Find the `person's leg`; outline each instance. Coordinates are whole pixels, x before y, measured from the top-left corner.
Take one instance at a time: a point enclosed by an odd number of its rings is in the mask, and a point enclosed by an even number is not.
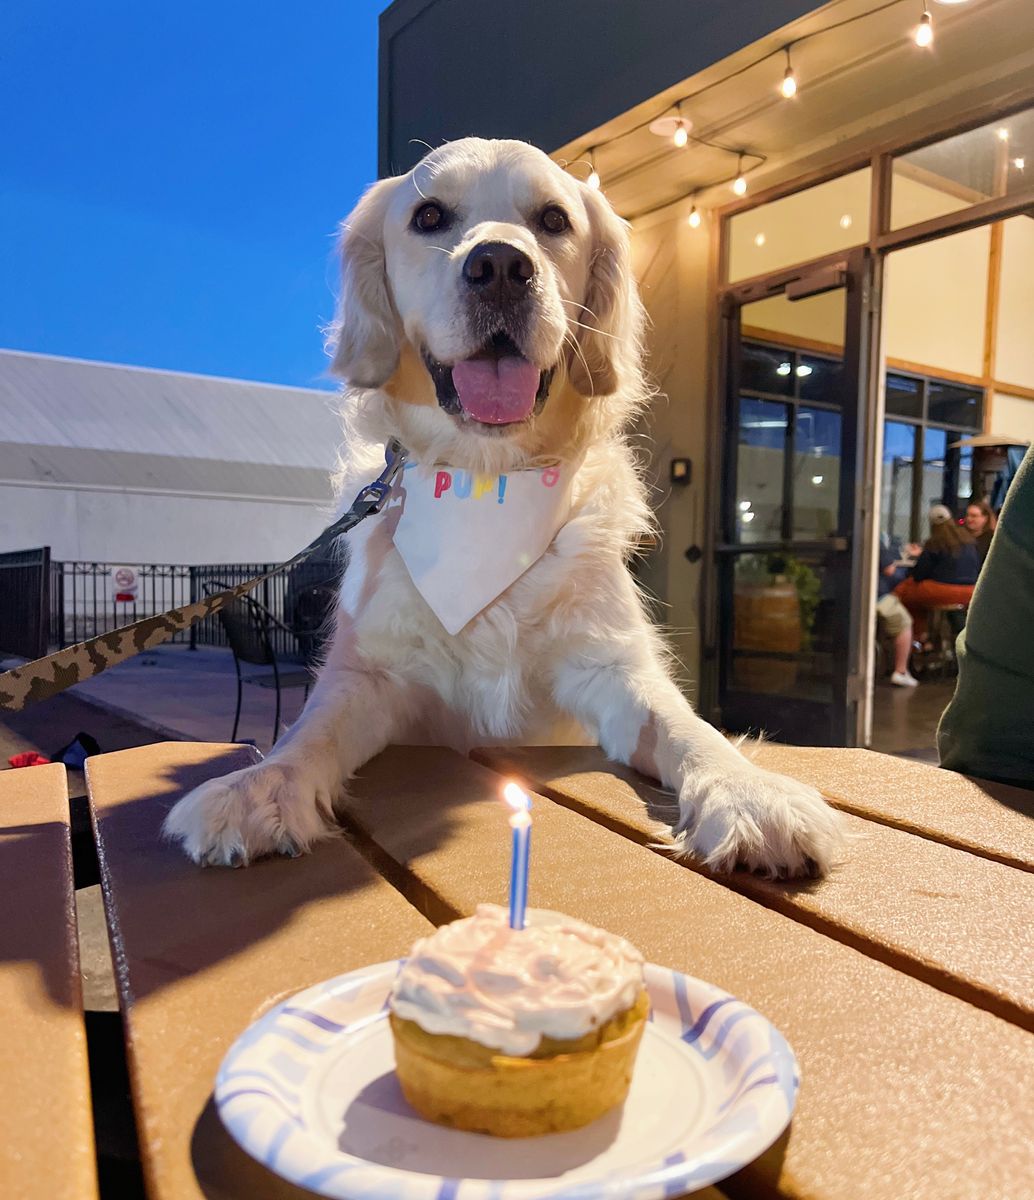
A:
[[[911,652],[913,631],[911,621],[907,627],[898,634],[894,641],[895,653],[895,675],[909,675],[909,660]]]
[[[912,620],[907,609],[896,594],[891,593],[880,598],[877,604],[877,610],[894,642],[895,659],[891,682],[897,686],[915,686],[917,682],[909,671],[909,660],[912,648],[913,628]]]

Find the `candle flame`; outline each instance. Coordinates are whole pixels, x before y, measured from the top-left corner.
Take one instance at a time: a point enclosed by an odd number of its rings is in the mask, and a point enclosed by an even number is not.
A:
[[[531,807],[530,797],[515,783],[511,781],[506,784],[503,790],[504,797],[508,804],[514,809],[518,811],[527,811]]]

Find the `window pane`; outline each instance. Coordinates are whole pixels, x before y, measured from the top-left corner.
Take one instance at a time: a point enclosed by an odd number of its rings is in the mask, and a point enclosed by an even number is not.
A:
[[[862,169],[735,215],[729,219],[729,281],[743,279],[824,256],[865,241],[868,235],[871,169]]]
[[[994,196],[1011,195],[1030,186],[1029,164],[1034,163],[1034,110],[1029,110],[896,157],[893,166],[891,228],[898,229],[946,213],[960,211]]]
[[[798,384],[798,395],[803,399],[841,406],[843,402],[842,391],[843,364],[841,360],[802,354],[795,368],[795,374]]]
[[[982,429],[983,392],[979,389],[931,381],[928,386],[928,420],[935,422],[959,426],[970,429]]]
[[[922,497],[923,509],[920,514],[921,535],[925,538],[928,533],[927,512],[930,507],[944,502],[946,462],[948,435],[944,430],[927,428],[924,432]]]
[[[737,464],[736,535],[738,541],[748,543],[778,540],[781,535],[783,504],[783,474],[788,428],[788,409],[786,405],[744,397],[740,400],[740,422]]]
[[[786,695],[805,699],[828,700],[832,679],[833,591],[825,574],[823,555],[781,554],[745,554],[738,557],[733,581],[733,623],[731,642],[731,676],[726,684],[728,691]]]
[[[838,513],[841,434],[841,417],[839,413],[802,406],[798,409],[795,443],[793,506],[793,536],[812,540],[825,538],[836,530]]]
[[[911,538],[911,516],[916,427],[898,422],[886,421],[884,427],[883,464],[881,487],[881,531],[895,546]]]
[[[957,498],[960,511],[963,504],[972,497],[972,475],[973,453],[972,447],[963,447],[960,452],[960,458],[958,488]]]
[[[742,347],[740,364],[742,388],[777,395],[792,396],[794,384],[794,356],[792,352],[777,348],[771,348],[753,343],[745,342]]]
[[[886,414],[891,415],[912,417],[922,420],[922,392],[921,381],[907,376],[888,374],[886,378]]]

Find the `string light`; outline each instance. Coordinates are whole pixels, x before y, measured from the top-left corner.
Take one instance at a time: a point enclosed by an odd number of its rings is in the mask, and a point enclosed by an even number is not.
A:
[[[693,123],[681,113],[682,105],[767,61],[776,54],[785,53],[786,64],[779,88],[781,95],[789,100],[798,94],[799,84],[791,59],[791,48],[804,41],[839,29],[892,7],[894,0],[885,0],[881,4],[799,37],[792,43],[762,54],[756,59],[684,96],[674,104],[675,116],[671,115],[672,105],[668,106],[666,113],[645,120],[610,139],[606,144],[633,133],[647,126],[656,134],[670,137],[675,148],[683,148],[688,144]],[[767,156],[753,151],[738,151],[729,146],[695,136],[694,141],[705,147],[731,154],[736,153],[738,160],[737,174],[730,186],[737,197],[746,195],[748,188],[742,165],[744,157],[756,159],[755,166],[763,164]],[[934,40],[934,26],[927,0],[923,0],[921,17],[913,32],[913,41],[920,48],[930,47]],[[589,153],[591,171],[585,183],[596,190],[601,186],[601,179],[595,165],[593,149]],[[694,203],[688,221],[696,228],[701,219]],[[999,139],[1004,142],[1011,140],[1008,128],[1000,127],[996,132]],[[1017,170],[1024,170],[1024,159],[1013,159],[1012,163]],[[967,0],[935,0],[949,5],[966,3]]]
[[[1025,169],[1025,158],[1021,157],[1017,157],[1012,160],[1014,166],[1017,170],[1022,171]]]
[[[701,215],[694,201],[688,217],[688,225],[694,229],[699,227],[702,219]]]
[[[785,47],[786,59],[786,66],[780,88],[781,93],[783,97],[789,99],[795,96],[798,90],[798,85],[791,61],[790,50],[790,46]]]
[[[1008,128],[1004,127],[1000,127],[996,130],[996,134],[999,140],[1003,142],[1008,142],[1010,135]]]

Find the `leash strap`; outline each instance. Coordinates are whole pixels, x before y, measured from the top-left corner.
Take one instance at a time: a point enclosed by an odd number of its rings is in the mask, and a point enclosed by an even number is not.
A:
[[[330,525],[299,553],[271,571],[199,601],[152,616],[95,637],[0,674],[0,711],[17,712],[32,704],[50,697],[144,651],[159,645],[253,589],[259,584],[302,561],[383,508],[407,457],[407,452],[396,439],[391,439],[385,450],[386,465],[379,477],[361,490],[346,513]]]

